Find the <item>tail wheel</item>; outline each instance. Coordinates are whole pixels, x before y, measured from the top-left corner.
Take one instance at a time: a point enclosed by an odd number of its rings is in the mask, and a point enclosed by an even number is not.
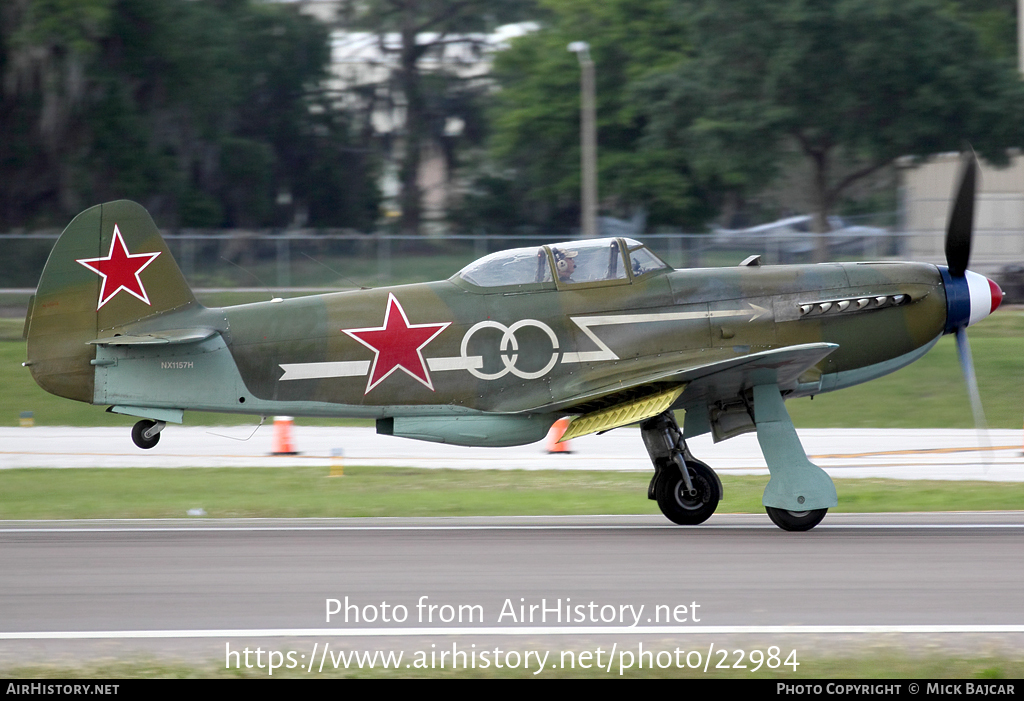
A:
[[[157,422],[149,420],[141,420],[133,426],[132,433],[132,439],[136,446],[142,449],[151,449],[159,442],[160,436],[159,432],[154,433],[148,438],[146,434],[153,428],[157,426]]]
[[[701,462],[688,462],[687,467],[694,490],[692,494],[687,492],[682,476],[675,470],[666,470],[656,484],[656,500],[663,514],[670,520],[679,525],[696,525],[705,521],[714,513],[721,498],[717,480],[712,470]]]
[[[773,523],[783,530],[792,531],[806,531],[812,529],[822,521],[828,509],[821,509],[802,511],[792,511],[766,506],[766,511]]]

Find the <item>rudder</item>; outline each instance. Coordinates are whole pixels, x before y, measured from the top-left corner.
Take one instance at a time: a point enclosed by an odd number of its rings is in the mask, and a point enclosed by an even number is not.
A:
[[[122,200],[95,206],[79,214],[62,233],[47,260],[26,320],[28,347],[28,365],[37,383],[51,393],[86,402],[92,402],[95,349],[88,341],[121,333],[124,327],[147,318],[197,304],[189,287],[148,212],[137,203]]]

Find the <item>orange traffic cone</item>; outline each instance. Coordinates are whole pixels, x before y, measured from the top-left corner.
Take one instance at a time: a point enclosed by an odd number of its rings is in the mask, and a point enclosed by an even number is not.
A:
[[[569,425],[570,421],[568,418],[561,418],[554,423],[549,430],[547,438],[547,452],[551,454],[571,454],[570,441],[559,442]]]
[[[272,455],[296,455],[299,453],[294,450],[291,432],[293,424],[293,418],[289,416],[279,416],[274,418],[274,438]]]

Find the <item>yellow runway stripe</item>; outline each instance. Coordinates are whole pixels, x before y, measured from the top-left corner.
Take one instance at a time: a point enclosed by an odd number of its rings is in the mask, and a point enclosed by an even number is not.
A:
[[[888,455],[942,454],[965,452],[994,451],[1018,449],[1022,446],[990,446],[988,447],[965,447],[887,451],[835,454],[825,454],[808,456],[812,459],[836,459],[881,456]]]

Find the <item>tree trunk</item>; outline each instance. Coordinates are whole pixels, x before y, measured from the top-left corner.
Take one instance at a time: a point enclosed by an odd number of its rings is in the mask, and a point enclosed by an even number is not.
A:
[[[832,203],[832,197],[828,187],[829,164],[827,151],[823,150],[811,154],[814,172],[813,180],[814,196],[814,211],[812,221],[812,230],[814,234],[814,263],[828,262],[829,258],[829,233],[831,229],[828,216]]]
[[[425,109],[417,64],[419,56],[416,40],[416,32],[409,22],[402,32],[401,64],[399,80],[406,104],[404,145],[401,157],[400,172],[401,190],[399,196],[401,211],[400,228],[402,234],[413,235],[419,234],[422,214],[422,194],[419,184],[419,173],[425,123]]]

